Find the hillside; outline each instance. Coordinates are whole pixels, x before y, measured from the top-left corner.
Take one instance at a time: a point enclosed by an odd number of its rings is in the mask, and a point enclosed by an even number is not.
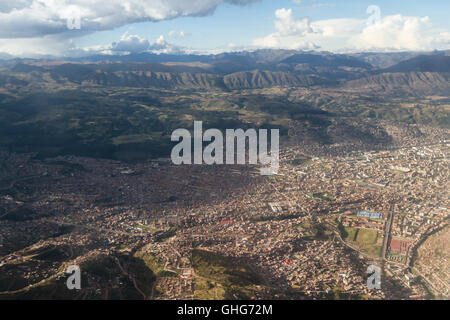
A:
[[[410,60],[403,61],[385,70],[385,72],[446,72],[450,72],[450,56],[438,54],[432,55],[423,55],[409,59]]]
[[[276,86],[283,87],[308,87],[314,85],[326,83],[325,80],[315,76],[300,75],[289,72],[275,72],[255,70],[256,71],[240,72],[231,74],[224,77],[224,82],[227,88],[232,89],[244,89],[267,88]]]
[[[424,96],[431,95],[440,95],[447,96],[450,92],[450,73],[424,72],[414,72],[402,73],[399,72],[395,73],[383,73],[349,81],[343,84],[344,89],[356,90],[387,95],[401,96],[402,95]]]

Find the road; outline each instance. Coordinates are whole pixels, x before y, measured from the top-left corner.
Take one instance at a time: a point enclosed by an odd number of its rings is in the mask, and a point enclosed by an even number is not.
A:
[[[42,177],[42,174],[38,174],[36,175],[31,175],[19,178],[13,179],[9,184],[7,187],[0,188],[0,192],[7,191],[12,188],[13,188],[16,183],[21,181],[25,181],[30,179],[39,178],[37,177]]]
[[[138,285],[136,279],[133,274],[129,273],[122,265],[117,257],[114,257],[117,264],[122,273],[131,280],[135,289],[142,295],[143,299],[144,300],[148,300],[148,296],[147,295]]]
[[[385,226],[385,231],[384,236],[381,257],[382,255],[383,262],[386,261],[386,255],[390,238],[391,238],[391,233],[394,215],[393,208],[393,204],[391,201],[388,216]]]

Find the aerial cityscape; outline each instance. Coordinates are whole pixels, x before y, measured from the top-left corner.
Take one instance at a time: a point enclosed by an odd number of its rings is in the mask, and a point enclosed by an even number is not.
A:
[[[441,21],[439,2],[427,12],[401,12],[398,6],[381,0],[379,6],[363,1],[359,17],[345,19],[331,15],[338,9],[349,15],[354,9],[335,1],[202,1],[189,5],[181,1],[137,1],[113,2],[104,9],[105,1],[57,3],[32,0],[16,2],[0,1],[0,16],[5,16],[0,33],[0,300],[448,300],[450,296],[450,25]],[[271,15],[272,24],[236,37],[237,45],[222,47],[212,35],[213,30],[226,43],[230,35],[222,30],[230,14],[240,18],[244,13],[256,17]],[[31,10],[29,26],[16,17]],[[165,33],[155,43],[145,40],[155,32]],[[366,45],[363,36],[371,37],[372,45]],[[161,29],[144,32],[146,25]],[[106,44],[119,35],[120,41]],[[204,131],[197,135],[200,122]]]

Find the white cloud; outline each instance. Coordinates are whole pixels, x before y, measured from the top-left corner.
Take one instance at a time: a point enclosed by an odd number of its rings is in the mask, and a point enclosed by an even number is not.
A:
[[[183,31],[173,30],[172,30],[168,32],[169,37],[178,38],[184,38],[188,36],[189,34]]]
[[[283,8],[275,11],[275,19],[274,26],[277,31],[264,37],[255,39],[253,43],[256,47],[269,48],[302,49],[319,49],[333,51],[376,51],[427,50],[448,48],[450,41],[450,33],[446,31],[435,28],[428,17],[411,17],[398,14],[384,17],[375,24],[368,26],[365,19],[331,19],[312,22],[307,18],[293,18],[292,10]]]
[[[429,17],[414,17],[404,16],[398,15],[387,16],[383,18],[375,24],[366,27],[359,33],[351,37],[349,41],[356,50],[427,50],[436,47],[437,43],[442,36],[434,29]]]
[[[21,56],[40,55],[60,55],[99,50],[99,46],[85,49],[75,48],[70,39],[101,30],[108,30],[135,22],[146,21],[157,21],[187,16],[202,16],[210,14],[221,4],[244,5],[261,0],[39,0],[0,0],[0,52]],[[416,50],[448,49],[450,45],[450,31],[434,27],[430,18],[398,15],[384,16],[376,25],[366,26],[366,19],[332,19],[313,21],[306,17],[296,18],[291,9],[283,8],[275,11],[274,32],[266,36],[255,39],[245,48],[275,48],[312,50],[317,49],[336,51],[373,51]],[[181,48],[167,42],[164,37],[152,42],[137,35],[125,34],[118,42],[101,48],[109,52],[142,52],[146,51],[172,53],[186,51],[192,52],[194,49]],[[78,17],[81,19],[81,30],[67,30],[67,19]],[[180,39],[190,35],[181,30],[172,30],[166,35],[173,40]],[[230,50],[230,46],[221,46],[212,50]],[[302,4],[306,1],[294,1]]]
[[[168,43],[165,39],[163,35],[161,35],[155,42],[149,46],[148,51],[152,51],[151,52],[160,54],[161,53],[172,54],[183,53],[185,52],[184,48]]]
[[[5,0],[0,0],[0,38],[17,38],[34,37],[53,34],[67,33],[67,19],[76,17],[80,17],[82,30],[79,34],[102,30],[108,30],[131,23],[146,21],[160,21],[185,16],[203,16],[211,14],[221,4],[245,5],[261,0],[135,0],[21,0],[17,1]]]
[[[159,54],[163,53],[170,54],[181,54],[190,50],[170,43],[166,41],[163,35],[159,37],[153,42],[138,35],[132,34],[125,32],[118,41],[107,45],[97,45],[81,48],[74,45],[72,40],[58,35],[53,35],[36,38],[10,39],[0,39],[0,59],[11,55],[21,57],[33,57],[37,58],[42,57],[61,56],[80,57],[97,54],[121,55],[124,54],[149,52]]]
[[[70,54],[80,50],[73,49],[69,39],[86,35],[98,31],[111,29],[136,22],[151,21],[158,21],[188,16],[203,16],[212,14],[219,5],[226,4],[243,6],[260,0],[123,0],[0,0],[0,51],[19,56],[54,55],[62,55],[70,50]],[[129,45],[129,49],[139,50],[145,48],[147,44],[145,40],[135,38],[122,39],[116,45],[120,47]],[[67,20],[80,18],[80,29],[69,30]],[[176,49],[167,44],[162,50],[171,51]],[[177,36],[183,36],[180,32]]]
[[[163,53],[169,54],[183,53],[185,52],[184,48],[168,43],[165,39],[163,35],[159,37],[152,43],[148,40],[137,35],[129,35],[127,31],[125,34],[123,34],[120,40],[109,45],[105,46],[86,48],[84,52],[89,54],[96,53],[123,54],[148,52],[160,54]]]
[[[6,53],[14,56],[25,57],[34,57],[60,55],[68,50],[70,50],[74,47],[70,39],[56,35],[50,35],[48,36],[30,38],[8,39],[0,39],[0,52]]]
[[[284,36],[295,35],[305,35],[309,33],[313,33],[314,32],[311,26],[310,20],[309,18],[295,19],[292,16],[292,10],[283,8],[275,11],[275,16],[278,20],[275,21],[275,27],[280,35]]]
[[[270,48],[301,49],[313,49],[318,47],[313,42],[306,40],[307,35],[316,33],[317,32],[312,26],[309,18],[294,19],[292,15],[292,10],[283,8],[275,11],[275,15],[276,19],[274,23],[277,32],[271,34],[265,37],[256,39],[252,42],[256,46]]]
[[[129,36],[127,32],[126,33],[122,35],[120,41],[113,43],[112,46],[111,50],[113,51],[126,52],[131,52],[136,53],[143,52],[149,50],[150,46],[150,42],[146,39],[142,38],[138,35],[130,35]]]

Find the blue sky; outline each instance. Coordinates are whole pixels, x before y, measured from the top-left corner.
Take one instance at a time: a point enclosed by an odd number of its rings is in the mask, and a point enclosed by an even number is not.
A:
[[[89,46],[101,44],[106,44],[116,41],[127,31],[131,34],[136,34],[148,39],[156,39],[161,35],[168,37],[169,32],[173,30],[185,32],[188,36],[169,40],[177,45],[205,49],[219,48],[231,43],[244,47],[249,45],[253,39],[264,36],[275,31],[274,24],[275,17],[274,13],[278,8],[292,8],[293,16],[298,18],[309,17],[312,21],[342,18],[366,19],[370,16],[366,12],[367,7],[374,4],[380,7],[382,16],[398,14],[406,16],[429,16],[432,22],[446,30],[450,30],[450,19],[447,18],[450,11],[450,2],[446,0],[423,1],[417,0],[373,1],[355,0],[323,1],[304,0],[299,3],[291,0],[266,0],[243,7],[226,4],[217,8],[212,15],[204,17],[183,17],[167,21],[135,23],[111,30],[97,33],[75,40],[79,46]]]
[[[337,51],[365,51],[372,50],[387,51],[449,49],[450,41],[450,22],[448,15],[450,4],[448,0],[423,1],[417,0],[374,1],[356,0],[189,0],[93,0],[89,2],[78,0],[19,0],[17,7],[8,0],[0,0],[0,31],[0,52],[27,54],[27,51],[43,54],[65,54],[69,52],[98,51],[137,50],[165,52],[196,51],[212,52],[264,48],[307,49]],[[370,15],[365,10],[371,5],[379,6],[382,18],[377,25],[367,28],[366,22]],[[80,30],[67,30],[65,20],[77,11],[82,21]]]

